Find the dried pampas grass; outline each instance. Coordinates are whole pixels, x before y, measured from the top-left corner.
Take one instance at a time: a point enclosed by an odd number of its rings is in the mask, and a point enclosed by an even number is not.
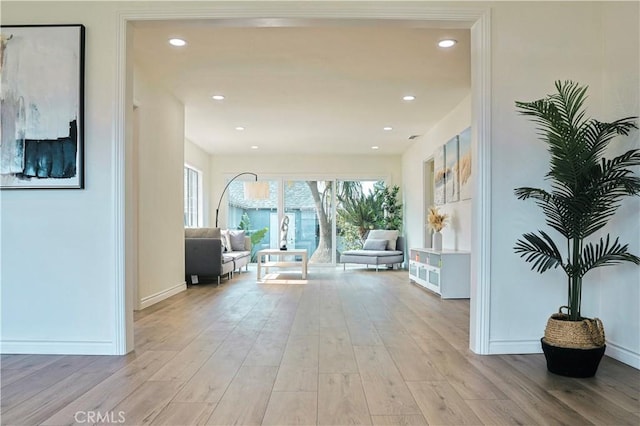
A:
[[[440,213],[437,207],[429,207],[429,213],[427,218],[429,227],[433,229],[437,232],[439,232],[445,227],[448,216],[447,214]]]

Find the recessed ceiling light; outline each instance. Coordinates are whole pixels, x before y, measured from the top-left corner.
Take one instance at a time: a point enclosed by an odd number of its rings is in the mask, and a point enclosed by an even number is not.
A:
[[[251,149],[256,150],[259,148],[257,145],[253,145],[252,147],[251,145]]]
[[[174,46],[181,47],[186,45],[187,44],[185,40],[178,38],[171,38],[173,39],[169,39],[169,43]]]
[[[385,126],[383,129],[383,130],[388,131],[390,131],[394,129],[390,126]]]
[[[217,100],[224,100],[225,98],[225,96],[224,95],[220,95],[216,94],[218,95],[214,95],[213,94],[212,99]]]
[[[374,150],[378,150],[379,148],[379,146],[372,146],[371,149]]]
[[[416,99],[417,98],[413,95],[407,95],[403,97],[403,100],[408,101],[412,101]]]
[[[449,48],[453,46],[457,43],[457,41],[453,39],[443,39],[438,42],[438,46],[442,48]]]
[[[241,126],[238,126],[234,128],[236,129],[234,130],[241,131],[245,130],[245,128]]]

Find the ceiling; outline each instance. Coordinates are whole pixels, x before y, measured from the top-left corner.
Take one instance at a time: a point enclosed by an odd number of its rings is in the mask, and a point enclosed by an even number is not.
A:
[[[410,137],[423,135],[470,93],[470,62],[469,29],[424,28],[390,24],[360,23],[352,25],[292,26],[221,25],[212,21],[155,21],[136,23],[134,27],[134,61],[150,79],[167,88],[185,105],[185,137],[212,154],[396,154],[402,153],[414,142]],[[436,43],[443,38],[454,38],[459,42],[451,49],[439,48]],[[167,44],[170,37],[180,37],[187,41],[186,47],[175,47]],[[215,101],[210,97],[215,94],[225,95],[224,101]],[[415,101],[403,101],[403,95],[416,95]],[[393,130],[382,130],[389,125]]]

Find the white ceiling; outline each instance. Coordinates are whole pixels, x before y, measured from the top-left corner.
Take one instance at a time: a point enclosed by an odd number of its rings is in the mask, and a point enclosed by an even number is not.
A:
[[[259,153],[264,154],[298,153],[367,154],[401,154],[412,142],[410,136],[424,134],[470,92],[470,64],[469,29],[413,28],[403,25],[379,25],[369,24],[292,27],[273,26],[251,27],[226,26],[205,21],[191,22],[136,22],[134,30],[134,62],[152,79],[170,90],[185,106],[185,137],[213,154]],[[459,43],[451,49],[438,48],[437,41],[446,37],[457,39]],[[188,42],[186,47],[179,48],[168,45],[167,39],[178,36]],[[211,100],[213,93],[226,95],[224,102]],[[415,94],[416,100],[409,102],[401,100],[407,94]],[[393,131],[382,130],[386,126],[393,126]],[[245,127],[244,131],[234,130],[238,126]]]

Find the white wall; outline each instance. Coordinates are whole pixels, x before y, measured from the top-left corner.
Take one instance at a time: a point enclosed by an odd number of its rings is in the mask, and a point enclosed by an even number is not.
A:
[[[197,169],[202,173],[203,216],[203,226],[206,227],[210,226],[211,182],[210,154],[186,138],[184,144],[184,163]]]
[[[471,125],[471,96],[469,95],[426,134],[419,138],[402,156],[402,175],[405,210],[405,231],[408,247],[424,247],[425,215],[426,207],[423,183],[423,165],[425,161],[433,157],[436,148],[443,145],[449,140]],[[440,211],[449,215],[450,219],[446,227],[442,232],[444,249],[470,250],[471,244],[471,199],[452,203],[448,203],[439,207]]]
[[[115,52],[114,41],[116,26],[114,6],[104,3],[48,3],[44,4],[2,2],[2,24],[81,23],[86,26],[85,101],[85,190],[26,190],[1,192],[1,292],[2,352],[7,353],[115,353],[115,263],[112,154],[114,135]]]
[[[248,153],[240,156],[218,155],[211,155],[211,168],[212,188],[211,197],[212,203],[210,223],[215,223],[215,209],[228,179],[238,173],[247,171],[257,173],[260,180],[272,177],[310,178],[314,177],[319,179],[324,177],[331,178],[386,179],[390,186],[397,185],[402,187],[401,161],[400,156],[392,155],[381,155],[343,156],[334,155],[316,156],[294,155],[262,155],[258,153]],[[220,208],[219,226],[224,228],[226,224],[226,209]]]
[[[543,216],[534,203],[517,200],[513,194],[513,187],[542,185],[544,175],[548,168],[548,155],[544,144],[536,139],[534,125],[525,118],[516,114],[513,101],[538,99],[554,91],[553,82],[558,79],[571,79],[590,86],[589,111],[594,115],[612,112],[607,104],[619,105],[626,115],[638,114],[637,100],[638,86],[638,50],[637,46],[638,4],[560,3],[505,3],[495,5],[492,15],[492,122],[491,159],[492,167],[491,296],[490,349],[493,353],[539,351],[539,341],[549,314],[566,302],[566,279],[560,271],[553,271],[540,275],[531,271],[529,265],[514,255],[512,247],[522,233],[545,228]],[[639,367],[640,349],[638,342],[638,289],[640,282],[637,267],[623,266],[606,270],[625,280],[625,284],[614,284],[614,288],[624,287],[624,294],[598,293],[589,282],[585,283],[583,314],[590,316],[609,316],[613,323],[605,324],[608,335],[620,350],[607,352],[619,358],[622,351],[627,355],[625,361]],[[626,212],[609,229],[624,236],[627,241],[633,240],[638,252],[637,201],[625,205]],[[618,49],[622,49],[629,59],[617,63],[607,64],[609,57],[618,55]],[[608,37],[612,41],[624,40],[622,47],[613,47],[608,41],[606,50],[602,44]],[[615,311],[634,313],[625,319]],[[611,81],[613,73],[620,77]]]
[[[138,307],[144,308],[160,301],[186,288],[184,272],[184,242],[183,173],[185,148],[184,139],[184,106],[176,98],[147,79],[141,68],[134,67],[134,98],[138,103],[139,125],[138,168],[139,183],[138,266]]]
[[[640,62],[638,56],[640,49],[640,39],[636,30],[635,37],[629,34],[629,28],[638,28],[639,4],[630,3],[613,9],[607,8],[602,12],[604,68],[602,78],[602,90],[603,108],[593,113],[593,117],[607,122],[632,115],[640,117]],[[596,313],[605,323],[609,356],[615,353],[617,358],[640,368],[638,356],[640,352],[640,268],[628,263],[611,268],[602,268],[587,275],[588,280],[585,284],[585,290],[595,295],[585,301],[585,307]],[[612,237],[620,235],[622,243],[629,244],[629,251],[640,256],[640,197],[633,197],[625,200],[617,214],[602,233],[610,232]],[[628,137],[620,137],[613,141],[608,157],[619,155],[628,150],[640,148],[640,132],[636,131]]]

